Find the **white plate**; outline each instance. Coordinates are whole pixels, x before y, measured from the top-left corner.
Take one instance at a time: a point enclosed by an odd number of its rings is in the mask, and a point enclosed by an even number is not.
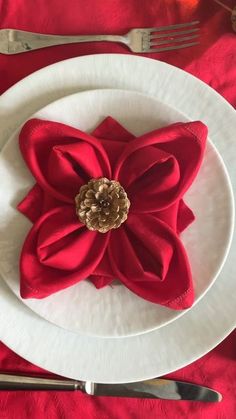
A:
[[[0,284],[0,337],[3,342],[26,359],[46,369],[65,376],[100,382],[129,382],[159,376],[187,365],[203,355],[214,347],[234,329],[236,308],[235,285],[236,266],[235,264],[236,238],[234,234],[230,252],[217,281],[200,301],[182,317],[164,327],[141,335],[125,338],[91,338],[66,331],[46,321],[35,314],[18,299],[3,281]],[[236,185],[235,144],[236,118],[234,109],[216,92],[199,80],[179,69],[158,61],[130,55],[106,54],[70,59],[45,68],[28,77],[6,92],[0,99],[0,140],[3,145],[16,128],[34,112],[56,99],[78,91],[99,88],[117,88],[137,91],[157,98],[161,101],[177,108],[193,120],[201,119],[209,126],[209,135],[223,157],[235,192]]]
[[[98,291],[89,281],[85,281],[42,300],[21,300],[34,311],[46,319],[68,330],[91,336],[111,337],[128,336],[146,332],[167,324],[187,312],[172,310],[143,300],[123,286],[110,286]],[[188,253],[193,274],[196,303],[213,283],[221,268],[229,248],[233,219],[233,199],[226,170],[220,157],[212,144],[208,142],[203,163],[196,180],[184,198],[196,216],[196,220],[181,236]],[[175,122],[188,120],[181,113],[154,99],[135,92],[107,89],[83,92],[60,99],[33,115],[34,118],[56,121],[90,132],[109,114],[131,132],[137,136]],[[16,210],[16,203],[21,201],[35,183],[23,160],[18,147],[18,130],[4,148],[0,157],[0,212],[3,225],[0,240],[0,272],[7,283],[20,299],[18,261],[23,242],[32,223]]]

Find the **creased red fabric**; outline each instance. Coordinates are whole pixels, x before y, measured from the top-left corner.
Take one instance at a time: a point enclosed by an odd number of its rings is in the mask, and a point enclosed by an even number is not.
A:
[[[203,159],[207,133],[207,128],[202,122],[176,123],[135,138],[111,117],[107,117],[95,130],[96,137],[69,126],[57,122],[40,120],[29,120],[23,127],[19,136],[20,148],[25,161],[37,183],[17,208],[35,222],[26,239],[22,249],[20,265],[21,281],[21,294],[23,298],[42,298],[76,283],[90,276],[97,288],[110,284],[113,279],[118,279],[133,292],[146,300],[176,309],[183,309],[192,305],[194,296],[191,273],[186,253],[177,233],[187,226],[194,216],[181,199],[194,180]],[[112,230],[105,234],[89,230],[79,222],[75,209],[75,197],[81,187],[91,179],[105,177],[119,181],[126,191],[131,203],[127,221],[116,230]]]
[[[235,84],[236,72],[236,35],[231,30],[230,13],[222,8],[212,0],[168,0],[164,2],[160,0],[111,0],[107,1],[89,0],[48,0],[0,0],[0,20],[1,28],[17,28],[45,33],[71,34],[104,33],[123,33],[132,27],[147,27],[200,20],[201,30],[201,41],[198,46],[173,53],[167,52],[149,55],[150,57],[167,62],[183,69],[204,81],[228,100],[232,105],[236,107],[236,88]],[[234,332],[216,348],[196,362],[172,374],[172,377],[213,387],[222,392],[224,400],[218,404],[154,400],[106,398],[93,398],[79,393],[55,392],[0,392],[0,412],[3,419],[46,419],[69,419],[73,418],[94,419],[177,419],[181,418],[202,419],[234,419],[236,410],[236,333]],[[91,43],[57,47],[20,55],[5,56],[0,54],[0,94],[19,80],[36,70],[45,66],[64,59],[88,54],[105,53],[130,53],[125,47],[117,44]],[[0,350],[0,367],[2,371],[41,374],[41,370],[16,355],[1,343]],[[224,3],[233,8],[236,0],[224,0]],[[179,230],[183,227],[179,224]]]

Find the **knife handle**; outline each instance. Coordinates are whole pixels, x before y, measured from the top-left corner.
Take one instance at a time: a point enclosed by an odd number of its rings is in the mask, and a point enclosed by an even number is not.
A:
[[[59,390],[68,391],[83,390],[83,384],[77,381],[71,380],[62,380],[33,377],[30,377],[7,374],[0,374],[0,390]]]
[[[222,398],[221,394],[216,391],[206,387],[189,383],[165,379],[156,379],[133,383],[121,384],[95,384],[91,382],[84,382],[80,381],[34,377],[6,374],[0,374],[0,390],[51,390],[74,391],[79,390],[90,395],[101,396],[107,396],[161,399],[174,400],[186,400],[212,402],[219,402]]]

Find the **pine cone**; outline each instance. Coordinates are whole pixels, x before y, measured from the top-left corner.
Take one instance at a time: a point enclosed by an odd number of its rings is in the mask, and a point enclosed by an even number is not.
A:
[[[109,179],[105,178],[92,179],[85,185],[80,188],[79,194],[75,196],[76,208],[76,212],[80,221],[86,225],[89,230],[98,231],[102,233],[105,233],[112,229],[118,228],[127,218],[130,205],[130,202],[124,189],[117,180],[107,180]]]

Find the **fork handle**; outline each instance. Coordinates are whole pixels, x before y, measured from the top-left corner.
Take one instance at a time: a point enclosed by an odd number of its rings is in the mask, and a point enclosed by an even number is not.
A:
[[[42,34],[18,30],[10,29],[2,29],[0,32],[0,42],[1,52],[5,54],[15,54],[47,47],[58,45],[75,43],[94,42],[106,41],[109,42],[119,42],[128,45],[128,40],[126,36],[116,35],[90,35],[72,36],[54,35]]]

